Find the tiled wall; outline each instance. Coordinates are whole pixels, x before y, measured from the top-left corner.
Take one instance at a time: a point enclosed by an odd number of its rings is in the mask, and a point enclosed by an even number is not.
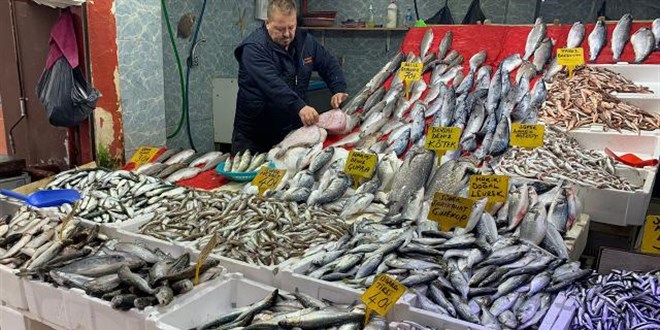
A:
[[[161,21],[159,0],[123,0],[115,2],[115,11],[117,26],[117,34],[119,65],[118,73],[121,105],[123,116],[123,128],[125,140],[125,154],[129,158],[139,146],[146,145],[162,146],[166,144],[165,129],[163,67],[163,52],[161,40]]]
[[[254,0],[208,0],[199,38],[207,39],[198,49],[201,64],[190,73],[190,114],[194,141],[198,149],[206,150],[213,147],[212,100],[211,77],[237,77],[238,65],[233,56],[233,51],[240,41],[260,25],[262,21],[254,20]],[[355,93],[389,60],[401,43],[406,32],[391,32],[391,49],[386,51],[386,32],[360,31],[351,32],[327,31],[323,39],[326,47],[341,60],[347,80],[350,93]],[[593,21],[602,1],[534,0],[480,0],[483,13],[495,23],[524,24],[533,22],[537,1],[540,5],[539,11],[547,23],[558,17],[564,22],[572,22],[576,20]],[[180,87],[173,52],[164,22],[161,35],[163,52],[166,126],[168,134],[174,131],[178,122],[181,108]],[[367,19],[369,3],[374,5],[377,25],[382,23],[389,0],[356,1],[352,0],[309,0],[309,10],[338,10],[337,21],[342,21],[348,18]],[[608,2],[608,15],[618,19],[622,13],[630,11],[636,19],[650,19],[660,16],[660,2],[656,0],[635,0],[633,9],[630,1],[613,1]],[[183,14],[191,12],[198,17],[203,0],[166,0],[174,32],[179,19]],[[428,19],[444,6],[445,0],[418,0],[418,7],[421,18]],[[448,5],[456,23],[460,23],[468,10],[471,0],[449,0]],[[191,45],[189,40],[176,39],[183,66]],[[183,131],[176,138],[167,140],[170,146],[187,146],[187,138]],[[399,0],[400,15],[404,15],[408,7],[412,7],[413,0]],[[244,11],[244,30],[239,29],[239,19]],[[321,33],[313,32],[314,36],[321,40]],[[228,111],[233,111],[233,105],[227,105]]]

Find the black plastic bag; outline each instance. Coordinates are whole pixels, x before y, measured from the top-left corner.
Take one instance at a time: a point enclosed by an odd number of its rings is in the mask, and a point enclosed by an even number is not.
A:
[[[72,69],[65,57],[61,57],[54,63],[50,69],[44,70],[37,86],[37,96],[47,112],[50,124],[54,126],[67,127],[77,126],[89,116],[95,108],[96,102],[100,95],[98,90],[90,86],[84,78],[81,70],[79,67]]]
[[[451,14],[450,9],[448,6],[448,0],[446,0],[445,3],[444,7],[439,10],[435,15],[424,21],[428,24],[454,24],[454,21]]]
[[[467,13],[462,22],[462,24],[476,24],[479,22],[483,24],[484,20],[487,18],[481,9],[479,0],[473,0],[467,12]]]
[[[611,18],[606,15],[606,1],[603,1],[600,7],[597,12],[596,17],[605,17],[605,20],[612,20]]]

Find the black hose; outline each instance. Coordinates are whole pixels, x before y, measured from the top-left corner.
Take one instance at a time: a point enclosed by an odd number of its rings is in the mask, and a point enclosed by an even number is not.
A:
[[[413,0],[415,12],[417,20],[420,20],[420,17],[418,9],[417,0]]]
[[[193,52],[195,45],[197,41],[198,35],[203,18],[204,13],[207,2],[207,0],[203,0],[202,8],[199,17],[195,30],[191,46],[187,63],[186,77],[185,88],[185,105],[186,125],[188,138],[190,147],[196,151],[197,151],[192,137],[190,124],[189,105],[189,82],[190,70],[193,64]]]

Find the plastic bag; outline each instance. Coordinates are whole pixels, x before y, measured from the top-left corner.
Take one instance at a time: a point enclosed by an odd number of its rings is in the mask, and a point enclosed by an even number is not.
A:
[[[54,126],[69,127],[77,126],[89,116],[95,108],[96,102],[100,95],[98,90],[90,86],[84,78],[79,67],[72,69],[65,57],[60,57],[53,65],[50,69],[44,70],[37,86],[37,93],[39,100],[47,111],[50,124]]]
[[[454,21],[451,14],[450,9],[448,5],[448,0],[446,0],[445,3],[444,7],[439,10],[435,15],[424,21],[428,24],[454,24]]]
[[[483,23],[486,18],[486,17],[482,10],[481,9],[479,0],[473,0],[467,12],[467,13],[462,22],[462,24],[476,24],[479,22]]]

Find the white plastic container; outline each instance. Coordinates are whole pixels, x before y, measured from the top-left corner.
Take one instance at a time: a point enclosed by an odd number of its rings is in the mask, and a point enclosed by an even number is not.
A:
[[[235,308],[249,305],[262,299],[272,292],[276,288],[253,281],[245,279],[239,274],[231,274],[215,284],[212,288],[201,293],[195,294],[195,299],[190,299],[185,302],[177,304],[176,308],[156,315],[152,315],[147,322],[146,329],[151,330],[157,329],[164,330],[188,329],[206,324],[216,319],[223,314],[229,312]]]
[[[0,330],[28,330],[28,324],[27,319],[21,312],[5,306],[0,306]]]
[[[37,281],[26,280],[24,284],[26,297],[30,314],[36,318],[44,320],[58,327],[72,329],[74,327],[69,320],[69,315],[74,313],[74,309],[78,312],[86,313],[86,310],[77,310],[78,305],[73,306],[66,303],[71,299],[72,291],[65,288],[57,288],[48,283]],[[72,309],[71,313],[66,309]]]
[[[652,90],[654,94],[660,94],[660,65],[656,64],[627,64],[624,63],[620,64],[602,64],[590,65],[596,67],[602,67],[617,73],[639,85],[646,86]]]
[[[26,299],[24,286],[23,284],[24,280],[21,278],[15,275],[19,270],[11,269],[3,265],[0,265],[0,302],[1,302],[15,309],[22,310],[28,310],[28,304]]]

